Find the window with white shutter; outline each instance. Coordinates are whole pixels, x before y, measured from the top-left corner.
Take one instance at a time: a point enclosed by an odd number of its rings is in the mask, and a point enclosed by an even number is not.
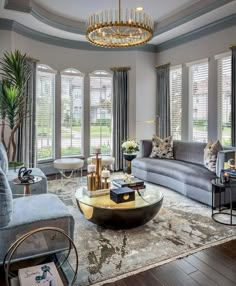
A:
[[[182,67],[180,66],[170,67],[170,109],[171,129],[171,134],[174,140],[181,140],[181,131],[182,111]]]
[[[43,65],[38,65],[37,72],[37,83],[36,106],[36,118],[37,150],[37,155],[38,161],[42,160],[53,159],[54,157],[54,108],[55,86],[55,73],[50,67]]]
[[[61,73],[61,156],[74,156],[82,154],[82,133],[83,108],[84,86],[84,75],[78,71],[74,69],[68,69]]]
[[[93,147],[101,147],[102,154],[107,155],[111,155],[112,139],[112,75],[104,71],[94,71],[90,76],[90,153],[93,154]]]
[[[231,55],[227,56],[226,56],[218,58],[218,114],[218,136],[221,141],[223,145],[231,145],[231,63],[232,59]]]
[[[190,111],[190,120],[191,124],[190,129],[190,139],[194,141],[203,142],[208,142],[208,59],[195,63],[189,64],[189,89]]]

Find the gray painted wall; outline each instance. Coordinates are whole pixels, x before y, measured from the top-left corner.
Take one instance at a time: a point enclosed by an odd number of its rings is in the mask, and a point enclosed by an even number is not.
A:
[[[217,139],[217,76],[217,63],[214,56],[229,51],[229,46],[235,44],[236,44],[236,25],[226,29],[190,42],[184,44],[158,53],[156,57],[157,64],[162,64],[170,62],[172,66],[183,64],[183,82],[182,91],[183,101],[182,112],[183,116],[182,125],[182,139],[186,140],[189,139],[189,125],[188,127],[189,118],[188,83],[188,69],[185,64],[186,63],[205,58],[209,58],[209,86],[208,109],[208,139]]]
[[[104,49],[104,51],[89,51],[65,48],[51,45],[27,38],[14,32],[0,30],[0,39],[3,35],[7,42],[4,46],[0,45],[0,57],[5,50],[13,49],[19,49],[32,57],[40,60],[40,63],[51,66],[54,70],[61,71],[67,68],[74,68],[79,70],[85,74],[85,108],[84,112],[85,118],[84,134],[85,142],[89,143],[89,74],[95,70],[103,70],[110,71],[110,68],[116,66],[127,66],[131,67],[129,74],[129,137],[138,140],[142,138],[144,133],[148,137],[146,128],[142,133],[143,126],[139,126],[139,121],[154,116],[155,112],[154,108],[156,84],[155,79],[155,67],[156,53],[137,51],[130,51],[124,50],[118,52]],[[84,154],[86,158],[89,154],[89,145],[85,144]],[[56,96],[60,96],[59,92]],[[154,133],[151,130],[150,134]]]

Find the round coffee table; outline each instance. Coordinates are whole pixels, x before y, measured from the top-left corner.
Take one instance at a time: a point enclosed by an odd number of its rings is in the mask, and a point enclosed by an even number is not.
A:
[[[75,195],[78,207],[82,214],[90,221],[96,224],[107,228],[116,229],[124,229],[136,227],[144,224],[151,220],[159,211],[161,208],[163,200],[163,193],[156,188],[155,189],[147,187],[147,189],[135,191],[135,199],[134,201],[117,204],[110,199],[110,194],[96,197],[90,197],[84,192],[84,188],[82,187],[77,190]]]

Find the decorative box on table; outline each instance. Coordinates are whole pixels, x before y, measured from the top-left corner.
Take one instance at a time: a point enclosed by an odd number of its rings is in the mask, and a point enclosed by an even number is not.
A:
[[[136,200],[135,199],[135,191],[127,187],[123,187],[125,188],[111,189],[110,192],[110,199],[116,203],[122,203],[132,201]]]

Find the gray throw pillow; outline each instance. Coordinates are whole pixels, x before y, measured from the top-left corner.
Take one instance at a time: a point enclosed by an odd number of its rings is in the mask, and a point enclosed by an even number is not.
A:
[[[174,159],[173,154],[173,143],[172,136],[162,139],[158,137],[155,135],[153,135],[152,144],[152,151],[150,157],[153,158],[161,158],[170,159]]]
[[[1,142],[0,144],[0,166],[6,175],[8,171],[8,159],[6,151],[4,146]]]
[[[8,225],[12,218],[13,207],[13,203],[12,192],[11,190],[5,174],[1,168],[0,169],[0,228]]]
[[[204,150],[204,164],[207,169],[215,173],[216,172],[216,168],[217,156],[219,151],[223,150],[222,146],[219,140],[218,140],[215,142],[214,143],[211,139],[206,146]]]

